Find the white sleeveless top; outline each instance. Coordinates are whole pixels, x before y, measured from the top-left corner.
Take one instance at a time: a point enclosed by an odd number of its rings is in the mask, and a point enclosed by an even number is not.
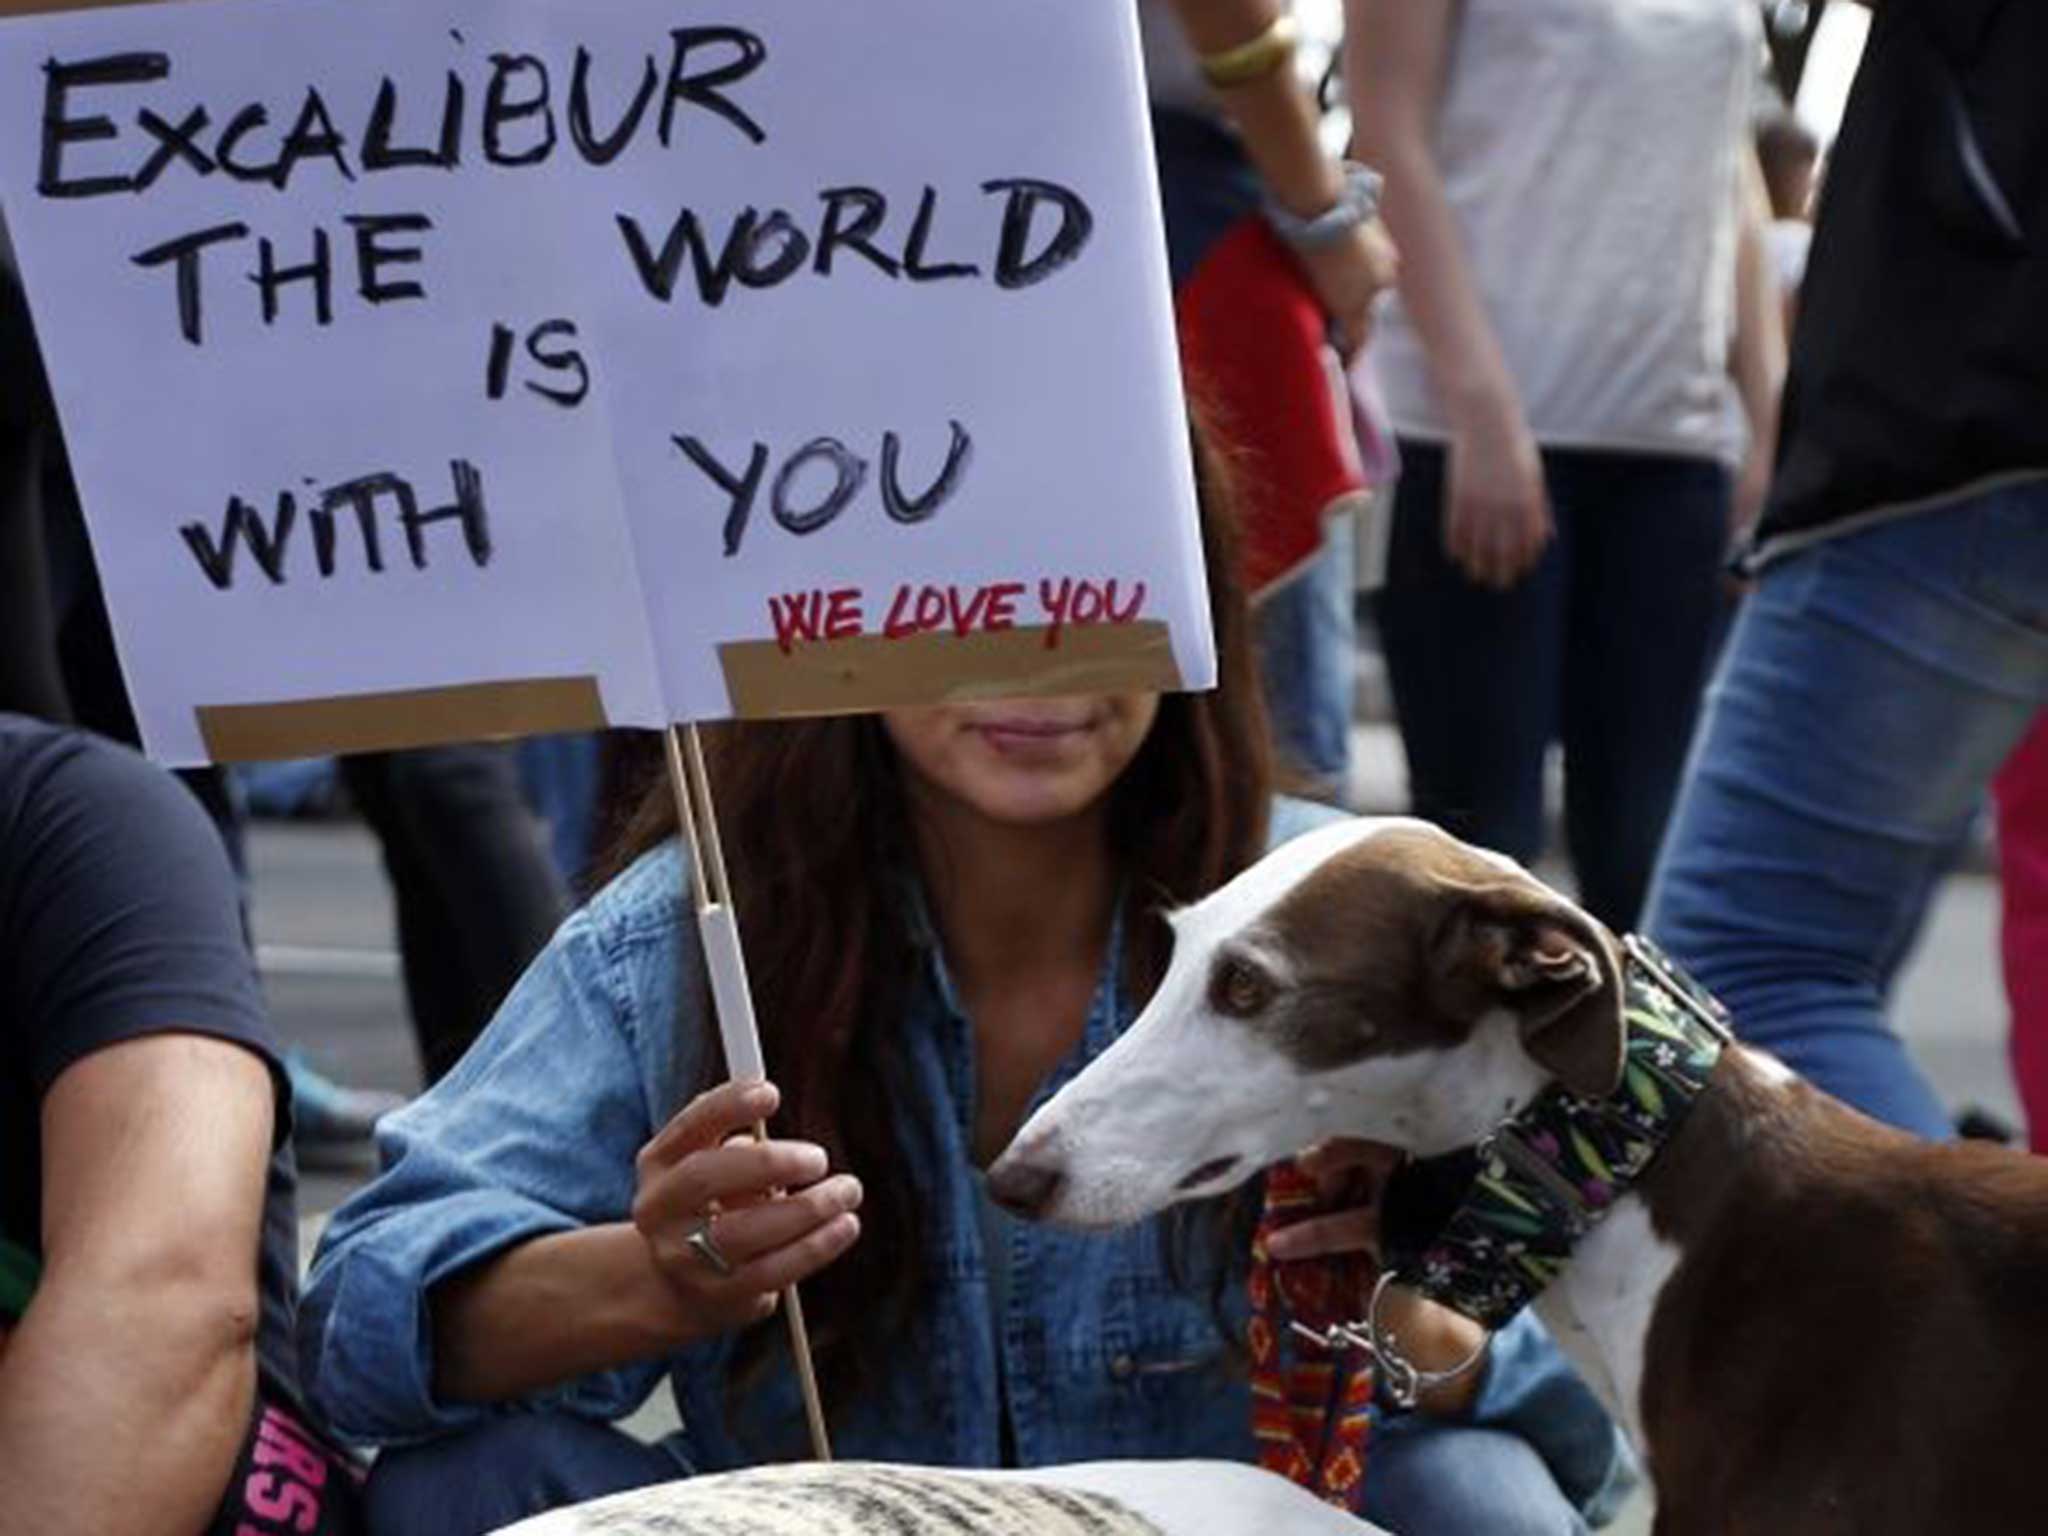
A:
[[[1482,302],[1498,336],[1533,434],[1540,444],[1723,457],[1736,453],[1726,365],[1735,316],[1738,154],[1747,151],[1752,96],[1761,71],[1761,26],[1754,0],[1463,0],[1455,15],[1446,89],[1433,137],[1434,152]],[[1397,296],[1377,328],[1373,353],[1398,431],[1427,441],[1449,435],[1419,340]]]

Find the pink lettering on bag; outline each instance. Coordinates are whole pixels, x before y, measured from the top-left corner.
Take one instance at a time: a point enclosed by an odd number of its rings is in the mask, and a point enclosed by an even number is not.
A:
[[[253,1460],[258,1467],[281,1466],[313,1489],[323,1487],[327,1474],[327,1463],[301,1439],[275,1409],[266,1409],[259,1426]]]
[[[300,1533],[311,1533],[317,1528],[320,1514],[320,1503],[316,1494],[302,1483],[282,1475],[257,1471],[246,1480],[243,1492],[244,1501],[250,1511],[264,1519],[288,1524]]]

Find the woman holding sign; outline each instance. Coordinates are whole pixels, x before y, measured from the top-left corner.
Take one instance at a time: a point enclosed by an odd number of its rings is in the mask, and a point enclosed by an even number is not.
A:
[[[1244,1320],[1243,1238],[1152,1225],[1101,1238],[1012,1223],[984,1195],[980,1173],[1037,1101],[1098,1054],[1131,1022],[1168,960],[1163,908],[1208,891],[1323,813],[1272,798],[1263,717],[1212,466],[1201,473],[1222,688],[1207,695],[1081,697],[732,728],[713,760],[768,1056],[782,1084],[724,1084],[668,793],[661,787],[628,838],[639,857],[560,931],[453,1074],[380,1127],[383,1173],[335,1215],[309,1278],[300,1339],[315,1401],[345,1437],[387,1445],[370,1488],[378,1528],[450,1536],[617,1489],[805,1453],[804,1421],[774,1302],[779,1286],[804,1281],[834,1440],[846,1457],[981,1466],[1118,1458],[1252,1458],[1251,1399],[1233,1342]],[[1395,1531],[1574,1532],[1617,1472],[1615,1431],[1532,1323],[1497,1338],[1490,1367],[1430,1413],[1385,1415],[1374,1435],[1362,1512]],[[686,1427],[651,1447],[613,1429],[667,1374]],[[1403,1329],[1432,1361],[1461,1358],[1472,1342],[1463,1320],[1420,1306]],[[765,1117],[789,1140],[743,1139]]]

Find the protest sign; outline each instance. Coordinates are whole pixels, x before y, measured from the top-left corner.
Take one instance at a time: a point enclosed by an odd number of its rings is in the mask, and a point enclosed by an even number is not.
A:
[[[194,0],[0,21],[0,192],[35,312],[146,745],[172,763],[386,746],[545,729],[880,707],[981,693],[1211,685],[1214,663],[1132,9],[1096,0],[732,0],[722,9],[631,0]]]

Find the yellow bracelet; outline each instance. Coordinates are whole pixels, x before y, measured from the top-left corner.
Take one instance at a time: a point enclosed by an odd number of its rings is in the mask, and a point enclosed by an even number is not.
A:
[[[1227,89],[1248,84],[1268,76],[1291,61],[1297,44],[1298,27],[1292,14],[1281,14],[1261,33],[1246,43],[1226,50],[1200,55],[1198,62],[1208,85],[1218,89]]]

